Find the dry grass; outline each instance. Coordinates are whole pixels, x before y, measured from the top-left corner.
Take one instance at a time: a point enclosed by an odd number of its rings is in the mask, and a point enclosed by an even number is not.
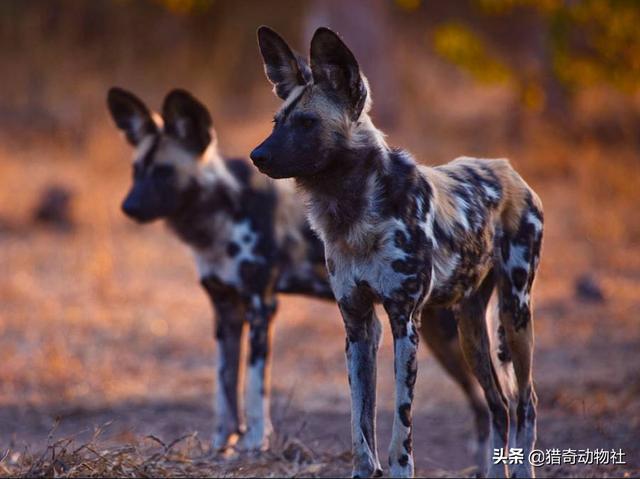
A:
[[[266,454],[248,456],[235,453],[214,453],[198,437],[196,433],[185,435],[167,442],[151,434],[136,442],[107,446],[101,442],[101,434],[110,424],[96,428],[89,440],[80,442],[72,437],[54,440],[54,429],[49,434],[46,448],[40,453],[19,452],[8,449],[0,459],[0,474],[15,477],[252,477],[311,477],[334,469],[341,461],[345,467],[350,459],[349,452],[339,456],[315,454],[299,440],[293,439],[278,440]]]

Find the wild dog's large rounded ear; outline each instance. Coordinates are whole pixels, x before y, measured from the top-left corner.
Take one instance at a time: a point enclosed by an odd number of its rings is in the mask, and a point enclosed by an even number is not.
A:
[[[304,85],[311,81],[311,72],[305,61],[295,55],[289,46],[276,32],[265,26],[260,26],[257,32],[259,48],[263,58],[265,73],[268,79],[274,86],[274,91],[276,95],[282,99],[286,99],[296,86]]]
[[[351,51],[335,32],[325,27],[320,27],[315,32],[311,42],[311,49],[310,53],[311,67],[314,82],[336,93],[341,100],[345,103],[350,112],[351,119],[355,121],[358,119],[365,105],[368,93],[366,84],[361,75],[358,63]]]
[[[198,154],[203,152],[208,146],[212,140],[212,122],[210,114],[206,107],[185,90],[175,88],[165,98],[162,109],[162,115],[164,122],[164,132],[177,140],[188,150]]]
[[[158,128],[145,104],[133,94],[121,88],[113,87],[108,91],[107,100],[108,109],[118,128],[125,132],[127,140],[135,147],[145,136],[157,133]]]

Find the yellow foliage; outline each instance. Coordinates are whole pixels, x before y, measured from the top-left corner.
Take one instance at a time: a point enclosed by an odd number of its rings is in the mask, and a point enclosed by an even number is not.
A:
[[[198,13],[207,10],[212,4],[214,0],[154,0],[173,13],[184,15]]]
[[[411,11],[415,11],[416,10],[421,6],[422,2],[422,0],[396,0],[396,4],[401,8],[405,10]]]
[[[525,107],[530,110],[535,111],[540,111],[544,107],[546,99],[543,89],[536,83],[528,83],[523,86],[522,95],[522,101]]]
[[[459,23],[449,22],[441,25],[434,30],[433,43],[435,51],[441,56],[468,72],[477,80],[487,83],[504,83],[511,80],[512,76],[508,68],[498,59],[492,56],[484,44],[483,40],[467,27]]]

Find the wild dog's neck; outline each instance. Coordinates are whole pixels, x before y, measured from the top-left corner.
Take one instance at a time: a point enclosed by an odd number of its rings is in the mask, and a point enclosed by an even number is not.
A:
[[[319,174],[308,177],[297,178],[297,183],[309,196],[309,219],[312,226],[325,241],[333,242],[342,240],[359,242],[359,238],[351,238],[356,230],[361,232],[363,224],[371,225],[377,221],[376,203],[378,198],[379,178],[385,173],[389,150],[385,147],[374,146],[343,148],[334,154],[327,168]]]
[[[213,240],[213,231],[210,231],[208,218],[221,214],[233,215],[238,207],[241,187],[237,180],[227,168],[224,161],[216,150],[207,151],[202,159],[196,176],[190,179],[190,183],[184,191],[182,205],[176,212],[167,219],[169,226],[186,242],[193,246],[200,248],[207,247]]]
[[[227,191],[230,196],[236,197],[240,195],[241,186],[238,181],[227,167],[226,162],[219,153],[216,143],[208,148],[204,154],[198,169],[198,174],[196,179],[205,193],[210,193],[217,189],[223,189]]]

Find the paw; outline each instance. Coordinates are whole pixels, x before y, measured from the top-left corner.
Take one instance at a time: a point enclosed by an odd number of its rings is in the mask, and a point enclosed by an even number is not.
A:
[[[352,473],[352,478],[358,478],[380,477],[384,474],[381,466],[378,461],[366,461],[359,464],[355,464]]]
[[[263,428],[249,428],[240,438],[235,446],[236,450],[244,452],[261,452],[269,449],[269,433],[265,432]]]
[[[375,478],[382,477],[384,471],[380,468],[376,468],[371,472],[367,472],[360,470],[356,470],[354,469],[352,473],[352,478],[366,478],[373,477]]]
[[[240,432],[236,431],[230,431],[222,430],[215,433],[212,438],[211,443],[212,449],[219,452],[228,449],[236,444],[240,436]]]
[[[400,478],[407,477],[414,477],[414,468],[412,462],[404,466],[396,463],[391,466],[390,471],[390,477],[396,477]]]

